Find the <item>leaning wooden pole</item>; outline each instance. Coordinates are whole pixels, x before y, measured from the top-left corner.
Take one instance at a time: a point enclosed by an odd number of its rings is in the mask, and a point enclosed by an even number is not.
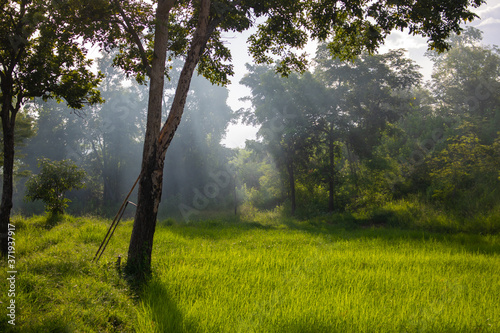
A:
[[[93,259],[92,262],[98,262],[115,230],[117,225],[123,214],[129,200],[130,196],[138,183],[140,179],[141,175],[139,175],[128,194],[125,198],[117,213],[114,218],[112,223],[110,226]],[[161,143],[166,132],[165,130],[162,130],[157,141]]]
[[[107,245],[108,242],[112,235],[112,230],[116,229],[116,226],[121,218],[127,205],[128,201],[140,178],[140,175],[134,183],[131,189],[121,205],[119,210],[115,216],[113,221],[111,225],[108,230],[108,231],[94,257],[92,261],[97,262],[100,258],[105,249],[105,244]]]
[[[141,175],[139,175],[128,194],[125,198],[123,202],[113,220],[110,226],[93,259],[92,262],[98,262],[103,253],[119,222],[129,201],[130,196],[138,183],[140,179]],[[162,130],[157,141],[161,143],[166,132],[165,130]]]

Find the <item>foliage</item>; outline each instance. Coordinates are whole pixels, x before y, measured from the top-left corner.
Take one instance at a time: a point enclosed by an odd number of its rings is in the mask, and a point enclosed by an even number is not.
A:
[[[255,26],[257,31],[249,37],[249,51],[258,64],[268,64],[278,59],[278,71],[287,75],[294,71],[304,71],[307,62],[305,55],[294,52],[304,46],[310,37],[321,41],[330,40],[329,49],[335,54],[350,59],[366,51],[373,53],[392,30],[409,28],[411,34],[420,34],[428,39],[429,48],[443,51],[449,47],[446,38],[450,33],[461,31],[460,23],[474,20],[476,16],[470,9],[479,7],[484,0],[470,0],[443,5],[435,1],[422,0],[415,3],[396,3],[392,1],[382,0],[368,5],[362,2],[342,1],[334,3],[328,0],[316,1],[305,0],[301,1],[240,1],[218,0],[211,3],[209,20],[214,29],[201,56],[198,72],[213,83],[227,84],[233,72],[232,57],[222,38],[225,32],[241,32]],[[95,34],[95,39],[108,49],[113,47],[120,50],[113,63],[125,70],[127,76],[135,76],[138,82],[144,83],[153,59],[155,14],[153,4],[130,0],[126,1],[96,2],[79,10],[93,15]],[[169,56],[167,60],[171,63],[178,57],[184,56],[190,48],[200,9],[200,2],[184,1],[173,3],[168,22],[169,39],[168,44]],[[255,18],[263,18],[257,25]]]
[[[26,184],[26,199],[30,201],[41,200],[45,203],[46,210],[54,214],[62,214],[70,201],[69,199],[65,198],[65,192],[74,189],[82,188],[85,186],[84,179],[86,175],[85,171],[78,168],[71,160],[53,161],[45,158],[39,159],[38,165],[41,169],[39,174],[31,177]]]
[[[295,187],[299,178],[309,193],[301,198],[321,193],[314,185],[318,181],[328,187],[328,207],[330,211],[343,209],[345,205],[334,198],[343,192],[341,188],[345,179],[345,167],[350,168],[358,191],[360,185],[364,185],[364,199],[357,198],[356,208],[363,202],[378,202],[387,195],[376,195],[376,191],[382,192],[379,180],[366,184],[360,184],[361,179],[355,171],[359,167],[354,156],[369,164],[367,169],[377,169],[376,164],[384,166],[383,158],[373,155],[384,131],[403,116],[417,109],[415,87],[419,85],[421,76],[416,65],[410,60],[405,58],[402,49],[375,56],[363,55],[350,64],[330,57],[325,45],[321,45],[316,58],[318,65],[314,76],[307,72],[300,76],[293,74],[284,79],[275,74],[272,68],[248,66],[249,72],[241,82],[251,88],[252,96],[247,98],[253,105],[253,109],[246,110],[243,115],[247,122],[260,126],[259,135],[262,139],[262,148],[270,153],[283,176],[284,188],[288,188],[294,214]],[[379,170],[361,177],[368,180],[372,175],[380,179]],[[321,209],[319,205],[309,210]],[[373,196],[369,200],[368,193]]]
[[[96,103],[101,101],[100,95],[96,87],[102,77],[100,74],[95,74],[90,70],[91,60],[86,59],[87,50],[83,47],[78,37],[89,38],[93,35],[93,31],[86,26],[85,19],[92,19],[83,16],[77,24],[78,16],[82,14],[72,1],[65,2],[55,1],[40,1],[5,1],[1,4],[3,15],[11,19],[3,20],[0,26],[2,70],[2,93],[4,97],[10,96],[15,98],[14,104],[22,105],[26,99],[35,97],[65,99],[69,106],[76,109],[81,109],[85,103]]]
[[[276,1],[267,3],[261,7],[269,13],[267,20],[258,26],[257,32],[250,37],[250,52],[258,63],[272,63],[273,56],[280,58],[277,70],[284,74],[289,74],[292,69],[303,71],[305,59],[303,55],[298,56],[289,49],[304,46],[310,36],[321,41],[328,41],[328,49],[335,55],[343,59],[352,59],[363,53],[374,53],[386,37],[392,30],[408,28],[410,33],[428,37],[429,48],[442,51],[448,48],[446,38],[449,34],[460,30],[460,21],[470,21],[476,16],[468,10],[469,6],[476,7],[485,1],[477,0],[448,3],[444,5],[435,1],[398,2],[381,0],[370,3],[347,1],[332,2],[327,0],[315,1]]]
[[[2,10],[13,20],[1,23],[3,72],[1,77],[3,98],[2,115],[6,148],[7,171],[13,168],[13,127],[16,113],[27,100],[33,98],[65,100],[70,107],[77,109],[102,102],[101,93],[95,88],[103,77],[90,71],[91,61],[86,58],[87,46],[93,44],[106,51],[118,50],[102,60],[120,67],[127,76],[135,76],[137,83],[150,83],[147,120],[137,214],[129,255],[131,265],[149,267],[156,220],[163,187],[171,189],[170,196],[183,201],[198,185],[208,189],[213,183],[206,183],[210,171],[202,168],[206,164],[221,168],[232,154],[220,146],[220,140],[233,113],[225,104],[226,91],[201,87],[199,91],[189,87],[195,69],[212,83],[226,85],[232,72],[231,55],[222,38],[229,32],[241,32],[253,26],[257,30],[249,37],[250,52],[258,64],[276,63],[275,67],[255,66],[244,82],[253,88],[255,112],[247,120],[261,125],[262,146],[272,156],[277,168],[266,162],[262,166],[258,186],[245,186],[252,201],[263,206],[275,200],[279,205],[287,191],[293,215],[297,197],[307,205],[308,214],[325,206],[321,197],[328,192],[328,210],[349,208],[357,209],[380,206],[392,197],[384,173],[392,172],[402,179],[404,167],[395,162],[394,154],[401,156],[408,151],[396,153],[380,145],[400,129],[395,124],[401,117],[419,108],[415,91],[421,77],[413,63],[403,57],[404,50],[392,51],[384,55],[372,55],[393,29],[405,29],[428,38],[430,48],[442,51],[448,48],[447,38],[451,32],[461,32],[460,23],[471,20],[476,16],[470,11],[485,1],[475,0],[442,3],[438,1],[422,0],[407,2],[383,0],[367,2],[339,1],[236,1],[222,0],[182,1],[164,0],[155,4],[142,1],[98,1],[87,3],[76,1],[6,1]],[[93,135],[78,135],[58,146],[84,157],[79,162],[92,171],[92,197],[111,205],[116,202],[125,169],[131,170],[129,159],[118,155],[125,145],[135,151],[142,136],[140,110],[126,121],[121,116],[118,108],[92,108],[87,123]],[[176,180],[162,187],[165,155],[180,123],[186,105],[197,111],[192,115],[184,115],[191,133],[179,137],[178,149],[188,163],[199,170],[188,184]],[[161,127],[165,75],[175,77],[175,58],[185,58],[166,123]],[[307,64],[305,56],[294,52],[311,38],[324,42],[317,61],[319,69],[314,75],[305,71]],[[109,80],[100,87],[107,98],[116,100],[129,91],[123,87],[110,88],[120,75],[106,67]],[[2,199],[2,227],[6,227],[12,203]],[[475,123],[485,122],[495,111],[491,104]],[[494,69],[496,58],[485,53],[477,59],[487,59],[487,66]],[[183,169],[182,163],[168,161],[167,170]],[[12,186],[6,179],[4,197],[12,196]],[[221,113],[204,112],[200,105],[209,105]],[[222,160],[206,153],[212,149],[221,153]],[[136,88],[135,92],[145,101],[146,91]],[[113,125],[112,131],[101,131],[100,126]],[[193,142],[200,143],[203,149],[193,149]],[[357,58],[347,65],[340,60]],[[496,87],[495,77],[487,83]],[[227,186],[223,196],[227,197],[230,190]],[[67,126],[63,120],[56,125]],[[186,99],[191,93],[196,99]],[[280,76],[289,76],[286,82]],[[412,145],[403,145],[404,151]]]
[[[16,117],[26,102],[37,97],[45,100],[54,99],[58,102],[64,100],[71,109],[80,109],[87,104],[93,105],[103,101],[97,86],[102,78],[101,73],[94,73],[91,68],[92,61],[87,58],[87,42],[96,41],[98,25],[92,12],[87,10],[89,6],[82,6],[79,1],[8,0],[0,2],[0,10],[2,17],[0,24],[0,94],[2,101],[0,116],[2,120],[3,148],[3,184],[0,211],[0,252],[7,254],[6,234],[13,204],[15,151]]]
[[[275,70],[286,76],[293,69],[301,71],[306,67],[305,54],[297,56],[292,50],[304,46],[309,38],[324,40],[331,37],[334,41],[329,45],[333,55],[346,58],[360,54],[366,49],[372,53],[393,29],[408,27],[411,33],[424,35],[429,38],[430,47],[442,50],[447,48],[446,38],[452,31],[459,33],[461,21],[474,19],[475,15],[469,10],[469,6],[478,7],[483,1],[448,2],[444,7],[428,0],[422,8],[422,2],[398,4],[382,0],[375,3],[340,1],[339,7],[329,1],[276,1],[272,2],[250,1],[216,1],[204,0],[197,2],[158,1],[154,18],[150,6],[132,1],[114,1],[110,7],[118,27],[112,24],[109,36],[121,46],[117,61],[128,73],[134,73],[138,82],[143,82],[146,74],[151,80],[151,84],[142,168],[138,191],[136,222],[131,238],[128,268],[137,273],[149,271],[155,226],[162,190],[163,170],[166,152],[181,121],[191,80],[195,69],[213,83],[228,84],[227,76],[232,73],[231,54],[221,41],[222,32],[247,30],[257,22],[254,18],[265,17],[267,21],[257,25],[257,32],[249,37],[250,53],[258,63],[270,63],[270,54],[278,56],[280,63]],[[164,125],[160,128],[164,78],[168,50],[175,56],[185,55],[185,62],[170,112]],[[288,156],[285,160],[289,181],[292,215],[296,207],[295,196],[295,162]],[[293,131],[287,131],[296,143],[309,141],[305,137],[294,135]],[[289,150],[297,150],[288,141]]]
[[[252,96],[247,98],[253,103],[253,110],[247,110],[244,114],[246,122],[261,126],[258,133],[262,139],[262,143],[254,144],[270,154],[282,176],[282,180],[286,185],[291,203],[292,215],[295,211],[295,187],[297,175],[303,170],[313,152],[316,137],[310,134],[314,125],[314,113],[321,101],[321,88],[309,73],[302,76],[290,75],[286,80],[276,74],[274,69],[267,67],[247,67],[252,71],[243,78],[241,82],[251,88]]]
[[[432,90],[444,113],[470,121],[479,121],[484,118],[492,121],[500,100],[498,93],[500,86],[500,49],[496,46],[488,46],[480,45],[482,38],[482,32],[470,26],[462,35],[449,38],[454,48],[445,53],[439,54],[430,52],[426,53],[434,63],[434,67],[432,75],[433,81]]]
[[[442,202],[453,203],[461,202],[461,198],[477,198],[476,200],[484,199],[493,193],[493,199],[499,196],[494,194],[500,184],[496,179],[500,165],[500,157],[493,147],[480,144],[479,139],[473,134],[470,134],[448,139],[447,147],[440,152],[428,163],[431,170],[429,175],[433,184],[431,188],[432,193],[432,197]],[[489,204],[494,206],[495,199]],[[467,213],[476,213],[475,209]]]
[[[316,57],[317,67],[315,73],[319,80],[325,87],[329,87],[328,91],[333,97],[330,102],[334,107],[336,118],[329,121],[334,121],[342,141],[347,142],[360,158],[369,158],[374,147],[380,141],[380,134],[387,125],[395,122],[408,113],[415,109],[413,88],[419,86],[422,76],[418,66],[411,60],[405,57],[404,50],[392,50],[384,54],[371,55],[363,54],[353,62],[343,62],[329,55],[325,44],[319,46]]]
[[[19,161],[31,172],[37,173],[36,167],[37,159],[44,157],[53,160],[71,159],[87,173],[85,189],[68,193],[67,197],[73,201],[67,211],[73,214],[98,214],[106,216],[114,216],[124,197],[139,173],[141,153],[145,128],[145,106],[147,95],[147,88],[136,83],[122,84],[121,79],[123,75],[119,69],[110,67],[111,55],[98,59],[98,69],[106,75],[99,87],[102,97],[107,100],[104,104],[84,107],[78,116],[64,105],[51,101],[44,102],[39,98],[30,103],[30,110],[37,114],[36,122],[37,130],[36,135],[28,141],[22,151],[26,154]],[[164,198],[161,209],[162,217],[179,214],[179,203],[192,203],[193,189],[198,188],[202,190],[207,183],[214,182],[210,175],[225,169],[227,160],[231,158],[231,151],[220,144],[226,128],[234,116],[233,110],[226,105],[227,88],[212,85],[202,77],[195,77],[191,85],[191,94],[187,100],[186,113],[180,125],[177,135],[167,155],[165,168],[172,171],[177,177],[166,177],[164,181]],[[15,193],[14,202],[18,210],[25,214],[41,213],[43,208],[22,201],[24,183],[19,183],[20,191]],[[227,193],[232,191],[232,186],[227,186],[210,205],[210,209],[225,205]],[[168,87],[175,87],[178,74],[173,73]],[[171,101],[171,89],[167,89],[164,100]],[[128,209],[127,214],[133,211]]]
[[[404,57],[404,50],[397,50],[373,56],[363,54],[351,63],[345,63],[330,57],[326,44],[320,45],[316,58],[317,66],[313,77],[292,75],[286,80],[280,79],[270,70],[263,67],[248,67],[251,72],[241,81],[252,89],[251,101],[254,109],[243,112],[247,121],[261,125],[262,144],[247,145],[248,150],[256,152],[262,149],[271,153],[277,166],[281,159],[289,164],[291,160],[282,158],[291,151],[279,145],[289,135],[285,129],[299,137],[301,146],[310,142],[311,149],[306,150],[294,175],[300,216],[313,216],[326,211],[325,199],[328,195],[329,212],[334,205],[336,211],[378,215],[376,219],[393,221],[392,213],[386,215],[383,208],[395,200],[405,200],[414,195],[426,205],[441,209],[467,225],[466,230],[475,230],[472,224],[477,223],[479,229],[496,230],[485,226],[498,214],[500,199],[498,189],[498,128],[500,113],[497,105],[500,61],[497,48],[479,45],[481,33],[470,27],[462,36],[451,36],[450,41],[454,48],[443,54],[427,53],[435,63],[432,86],[420,87],[421,76],[418,66]],[[265,189],[261,186],[252,198],[265,198]],[[281,189],[289,188],[286,177],[281,176]],[[441,224],[449,218],[438,215],[436,224]]]

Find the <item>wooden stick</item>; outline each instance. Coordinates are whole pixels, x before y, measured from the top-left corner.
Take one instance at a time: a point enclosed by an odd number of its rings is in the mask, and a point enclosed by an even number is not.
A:
[[[115,216],[113,221],[108,231],[94,257],[92,261],[93,261],[97,262],[104,251],[103,246],[107,239],[109,243],[108,235],[110,239],[111,238],[110,234],[113,227],[116,229],[117,219],[123,215],[124,210],[128,202],[128,200],[130,196],[135,188],[140,178],[140,174],[139,176],[133,185],[131,189],[122,204],[118,212]]]

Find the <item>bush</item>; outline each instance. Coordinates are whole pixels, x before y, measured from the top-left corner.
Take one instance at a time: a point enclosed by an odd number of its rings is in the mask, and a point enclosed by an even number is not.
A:
[[[44,158],[38,160],[38,167],[41,168],[40,174],[30,177],[26,183],[26,200],[31,201],[40,200],[44,202],[46,211],[55,214],[62,214],[70,201],[64,196],[67,191],[85,187],[84,180],[86,175],[84,171],[80,169],[70,160],[54,161]]]

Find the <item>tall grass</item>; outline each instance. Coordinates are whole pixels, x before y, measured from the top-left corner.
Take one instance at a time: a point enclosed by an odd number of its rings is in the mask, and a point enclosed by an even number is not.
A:
[[[382,207],[368,211],[358,215],[361,219],[365,219],[386,224],[395,227],[433,231],[437,232],[458,233],[492,234],[500,232],[500,204],[491,209],[470,214],[462,215],[457,209],[451,210],[431,204],[427,203],[422,199],[410,198],[385,203]]]
[[[159,224],[155,238],[152,279],[139,293],[132,292],[126,280],[115,268],[116,256],[125,254],[131,230],[131,221],[120,225],[100,263],[94,265],[91,260],[109,225],[107,220],[66,216],[50,220],[45,217],[16,218],[17,317],[15,328],[6,322],[7,283],[0,283],[0,332],[342,332],[500,332],[500,255],[500,236],[459,233],[442,233],[394,228],[387,224],[383,227],[367,219],[346,215],[329,215],[306,221],[280,217],[280,210],[269,213],[254,212],[252,218],[227,218],[181,224],[172,220]],[[0,267],[0,279],[5,282],[7,269],[3,261]]]
[[[140,332],[420,332],[442,332],[483,331],[494,332],[500,329],[499,317],[500,274],[499,241],[498,236],[438,235],[389,229],[359,229],[348,231],[324,224],[320,226],[291,220],[284,224],[268,225],[255,224],[251,225],[223,224],[207,222],[195,225],[175,226],[160,230],[155,241],[158,252],[154,264],[155,278],[145,289],[139,312]]]
[[[5,304],[9,301],[6,283],[0,283],[0,298],[4,303],[0,308],[0,332],[133,332],[136,314],[128,285],[115,270],[114,261],[118,254],[123,254],[127,244],[126,230],[130,229],[130,224],[120,228],[109,246],[107,257],[98,264],[90,263],[106,231],[108,221],[90,218],[76,218],[66,215],[57,217],[34,217],[30,219],[15,218],[13,223],[16,227],[16,308],[16,326],[9,324]],[[6,281],[7,268],[3,259],[0,268],[0,281]]]

